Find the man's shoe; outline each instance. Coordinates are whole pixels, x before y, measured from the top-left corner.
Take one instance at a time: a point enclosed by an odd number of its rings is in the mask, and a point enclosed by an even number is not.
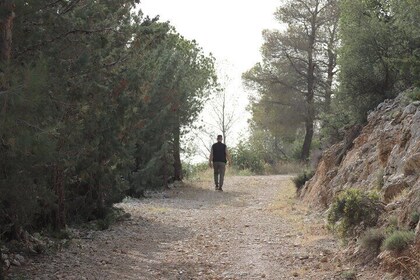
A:
[[[220,188],[219,186],[218,191],[223,192],[223,190],[221,186]]]
[[[220,189],[219,186],[215,186],[215,190],[219,190]]]

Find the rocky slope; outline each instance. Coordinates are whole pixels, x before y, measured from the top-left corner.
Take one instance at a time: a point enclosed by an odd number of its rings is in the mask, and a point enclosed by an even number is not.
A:
[[[368,117],[368,123],[363,127],[353,127],[347,131],[345,139],[324,151],[314,175],[311,180],[307,182],[301,192],[301,197],[307,202],[315,206],[329,207],[336,194],[347,188],[355,188],[367,190],[378,190],[386,207],[387,214],[398,217],[399,224],[413,228],[417,225],[409,225],[412,221],[411,216],[415,213],[420,213],[420,101],[412,101],[408,96],[409,92],[401,93],[395,100],[387,100],[379,105]]]

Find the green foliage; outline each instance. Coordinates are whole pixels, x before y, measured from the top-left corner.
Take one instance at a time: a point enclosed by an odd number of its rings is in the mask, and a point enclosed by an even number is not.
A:
[[[238,169],[240,170],[236,170],[236,172],[234,171],[237,176],[250,176],[255,175],[255,172],[254,172],[249,169]]]
[[[264,170],[264,166],[263,162],[259,156],[257,151],[253,149],[253,147],[247,142],[241,141],[235,148],[230,151],[232,158],[235,169],[236,168],[239,170],[248,170],[255,174],[262,174],[263,170]]]
[[[101,219],[96,220],[96,226],[98,230],[105,230],[109,228],[110,226],[118,221],[124,220],[127,217],[129,217],[129,214],[123,213],[125,212],[121,209],[113,207],[113,208],[108,209],[107,212],[103,218]]]
[[[340,73],[341,87],[340,97],[343,97],[351,108],[352,113],[356,114],[359,121],[364,120],[366,112],[373,108],[383,100],[394,95],[393,88],[396,78],[397,73],[389,63],[389,57],[392,57],[391,51],[393,40],[390,36],[393,32],[386,15],[382,15],[381,4],[376,5],[371,1],[363,1],[342,1],[341,7],[343,11],[341,20],[343,44],[339,63],[342,68]]]
[[[353,270],[349,270],[347,271],[343,271],[341,275],[342,279],[347,280],[356,280],[357,278],[357,273]]]
[[[389,236],[384,240],[383,247],[386,250],[394,251],[396,252],[400,252],[407,248],[408,246],[414,242],[415,238],[415,233],[412,231],[395,231]]]
[[[299,192],[306,182],[312,178],[315,173],[315,171],[313,170],[303,170],[303,172],[294,177],[292,180],[296,188],[296,191]]]
[[[366,251],[373,252],[376,254],[379,253],[381,247],[383,242],[385,239],[386,235],[383,229],[379,228],[371,228],[366,231],[363,234],[360,239],[360,244]]]
[[[415,211],[411,213],[410,218],[409,224],[412,228],[413,229],[415,228],[420,220],[420,213]]]
[[[397,31],[399,35],[397,43],[399,54],[392,58],[393,63],[400,72],[402,79],[417,87],[420,86],[420,32],[419,28],[420,18],[420,8],[416,1],[410,0],[391,0],[389,4],[389,8],[392,12],[393,19],[392,23]]]
[[[390,216],[388,219],[387,226],[386,230],[387,234],[390,234],[398,230],[399,228],[398,218],[395,216]]]
[[[412,101],[420,101],[420,88],[417,87],[413,89],[414,90],[409,91],[408,96]]]
[[[280,7],[275,12],[276,19],[287,28],[280,30],[263,30],[264,43],[261,48],[262,61],[242,75],[246,85],[256,90],[259,94],[251,101],[250,108],[254,124],[259,128],[284,141],[297,137],[301,142],[297,158],[302,161],[308,161],[314,130],[315,121],[321,111],[328,111],[333,93],[333,81],[335,81],[337,48],[338,42],[338,24],[339,10],[337,6],[337,1],[283,1]]]
[[[376,225],[381,211],[380,203],[378,194],[374,193],[367,193],[357,189],[347,189],[336,197],[334,201],[331,205],[328,211],[328,222],[330,227],[337,230],[341,237],[347,237],[357,233],[356,230],[358,226],[364,228]]]
[[[279,135],[274,134],[268,129],[260,129],[262,127],[252,126],[251,130],[251,134],[248,140],[249,144],[252,146],[254,151],[258,153],[259,157],[266,163],[272,165],[281,160],[286,160],[290,158],[290,154],[288,152],[290,144],[282,139]]]
[[[418,14],[419,8],[414,1],[406,0],[402,1],[372,0],[345,0],[339,2],[342,15],[340,21],[342,44],[339,57],[340,75],[340,82],[338,98],[346,104],[347,110],[359,122],[365,121],[367,112],[385,99],[394,97],[401,91],[419,83],[419,71],[420,67],[419,60],[419,31],[418,24],[420,20]]]
[[[344,128],[350,125],[355,122],[354,118],[348,110],[348,107],[339,99],[335,98],[332,102],[330,110],[327,112],[320,112],[321,125],[320,134],[320,138],[323,143],[332,144],[336,143],[343,140],[345,132]]]
[[[51,231],[49,235],[54,238],[57,239],[63,240],[64,239],[70,239],[71,237],[71,236],[70,232],[65,229],[61,229],[57,230]]]
[[[23,231],[51,227],[55,230],[64,227],[64,223],[74,223],[107,218],[109,209],[129,193],[139,195],[147,188],[160,188],[174,179],[174,161],[180,150],[179,135],[197,116],[215,81],[214,58],[205,55],[196,42],[187,40],[177,33],[169,24],[135,13],[135,1],[76,2],[71,5],[58,1],[36,1],[15,1],[17,17],[13,21],[13,50],[9,65],[0,64],[1,71],[8,74],[1,76],[0,113],[0,239],[18,239]]]
[[[204,163],[190,164],[185,164],[183,165],[184,169],[184,174],[185,178],[189,179],[193,179],[194,178],[198,175],[204,172],[208,169],[209,169],[209,164],[206,162],[202,162]]]

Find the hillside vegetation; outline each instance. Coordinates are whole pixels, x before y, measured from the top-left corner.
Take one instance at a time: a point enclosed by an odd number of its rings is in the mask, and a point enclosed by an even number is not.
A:
[[[369,114],[367,123],[358,133],[355,137],[351,136],[327,149],[324,153],[314,175],[301,190],[300,194],[304,201],[316,207],[329,208],[329,214],[328,219],[331,226],[337,228],[343,237],[359,237],[359,244],[364,248],[365,252],[373,252],[384,263],[390,266],[399,268],[411,275],[420,275],[420,220],[420,101],[413,101],[410,97],[414,92],[410,90],[399,95],[396,99],[383,102],[373,111]],[[351,142],[351,146],[346,145]]]

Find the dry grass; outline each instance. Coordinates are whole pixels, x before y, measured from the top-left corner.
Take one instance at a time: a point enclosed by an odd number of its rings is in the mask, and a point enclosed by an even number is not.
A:
[[[275,212],[280,215],[286,218],[290,218],[295,215],[297,210],[304,211],[307,209],[303,205],[299,204],[296,198],[296,193],[295,188],[292,181],[287,182],[289,183],[283,185],[281,192],[274,203],[270,204],[268,210]]]
[[[300,232],[304,233],[304,238],[299,241],[303,246],[315,243],[320,240],[325,239],[325,236],[329,234],[321,220],[317,219],[316,221],[308,215],[310,209],[296,198],[296,190],[292,181],[290,180],[282,189],[275,202],[270,205],[267,210],[281,216],[286,222],[294,227],[296,232]]]
[[[191,183],[202,182],[200,181],[208,182],[212,182],[213,180],[213,169],[209,167],[203,171],[199,172],[195,174],[190,178],[187,180]],[[247,170],[238,170],[233,167],[227,165],[225,173],[225,177],[240,176],[249,176],[254,175],[251,171]]]
[[[406,199],[407,199],[408,195],[409,195],[410,191],[409,189],[403,189],[401,192],[391,199],[390,203],[402,201]]]
[[[296,162],[284,161],[276,163],[274,166],[268,164],[264,166],[264,175],[276,175],[274,174],[280,175],[289,174],[294,175],[300,173],[308,167],[302,163]],[[204,170],[196,173],[191,175],[191,176],[188,180],[192,182],[209,181],[213,180],[213,168],[207,168]],[[258,175],[249,170],[239,170],[234,167],[227,165],[226,170],[225,177],[240,176],[249,176]]]
[[[150,208],[149,206],[147,210],[151,212],[149,213],[162,214],[167,213],[170,209],[163,207],[155,207],[151,206]]]
[[[283,162],[278,162],[273,166],[265,167],[265,173],[268,174],[297,174],[301,172],[306,169],[307,169],[307,166],[299,162],[281,161]]]
[[[410,248],[399,254],[397,253],[392,253],[388,251],[383,252],[380,256],[382,260],[382,264],[383,268],[389,271],[407,276],[414,280],[420,280],[420,244],[410,246]]]

